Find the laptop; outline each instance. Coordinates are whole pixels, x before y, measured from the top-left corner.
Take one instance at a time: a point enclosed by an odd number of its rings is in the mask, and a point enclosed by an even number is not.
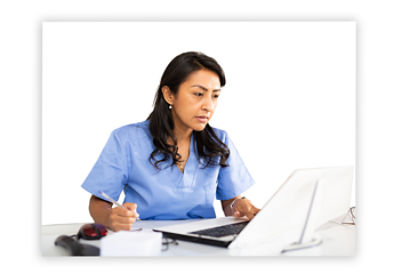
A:
[[[229,248],[242,248],[275,241],[277,238],[288,243],[300,243],[304,241],[312,240],[316,229],[330,220],[346,214],[350,206],[354,169],[351,165],[343,167],[336,167],[301,169],[294,170],[285,181],[265,204],[256,216],[250,221],[246,218],[225,217],[199,220],[171,225],[152,229],[158,232],[162,232],[164,236],[169,238]]]

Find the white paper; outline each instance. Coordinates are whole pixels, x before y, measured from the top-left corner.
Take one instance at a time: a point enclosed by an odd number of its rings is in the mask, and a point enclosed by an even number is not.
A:
[[[158,232],[154,232],[150,230],[143,229],[142,231],[138,231],[134,232],[130,231],[121,231],[110,234],[102,239],[101,240],[101,256],[156,256],[160,255],[161,250],[162,246],[162,234]]]

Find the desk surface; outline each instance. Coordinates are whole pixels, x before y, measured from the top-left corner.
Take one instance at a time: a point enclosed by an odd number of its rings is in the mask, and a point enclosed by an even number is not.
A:
[[[317,230],[317,234],[324,240],[320,246],[308,249],[296,251],[284,254],[286,256],[351,256],[355,255],[356,243],[356,228],[352,225],[344,225],[331,221],[322,226]],[[218,247],[183,241],[178,241],[178,245],[170,244],[167,250],[161,252],[160,256],[281,256],[280,252],[282,245],[267,244],[245,249],[229,249]],[[62,248],[54,245],[54,242],[59,235],[75,235],[83,223],[73,223],[75,224],[41,225],[41,248],[43,256],[67,256],[68,252]],[[141,227],[144,229],[149,229],[183,222],[181,221],[140,221],[135,223],[135,227]],[[100,246],[100,241],[84,241],[95,246]]]

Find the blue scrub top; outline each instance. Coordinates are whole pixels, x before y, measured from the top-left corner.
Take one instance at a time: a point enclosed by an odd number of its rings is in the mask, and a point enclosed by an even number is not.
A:
[[[212,218],[216,217],[213,205],[215,197],[219,200],[227,200],[239,195],[249,188],[254,182],[232,142],[225,131],[213,128],[217,136],[230,148],[230,155],[227,162],[230,166],[223,168],[218,165],[204,168],[203,161],[197,158],[195,143],[192,134],[188,160],[182,173],[176,165],[171,166],[171,159],[159,164],[161,170],[157,170],[150,161],[149,158],[154,149],[153,138],[149,130],[149,120],[124,126],[113,131],[110,136],[95,165],[82,185],[84,189],[99,198],[106,200],[99,193],[100,189],[113,198],[117,200],[123,190],[125,194],[125,202],[132,202],[137,204],[137,211],[142,219],[170,220],[175,219],[202,218]],[[158,161],[160,156],[156,156]]]

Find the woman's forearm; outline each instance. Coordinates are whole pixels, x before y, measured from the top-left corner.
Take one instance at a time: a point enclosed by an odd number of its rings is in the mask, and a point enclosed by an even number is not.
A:
[[[92,195],[89,205],[89,212],[95,223],[101,224],[111,229],[110,216],[110,215],[112,211],[112,204],[103,200]]]
[[[237,196],[237,197],[227,200],[222,200],[221,202],[222,206],[225,216],[233,216],[233,211],[231,207],[231,203],[236,199],[240,198],[240,196]]]

